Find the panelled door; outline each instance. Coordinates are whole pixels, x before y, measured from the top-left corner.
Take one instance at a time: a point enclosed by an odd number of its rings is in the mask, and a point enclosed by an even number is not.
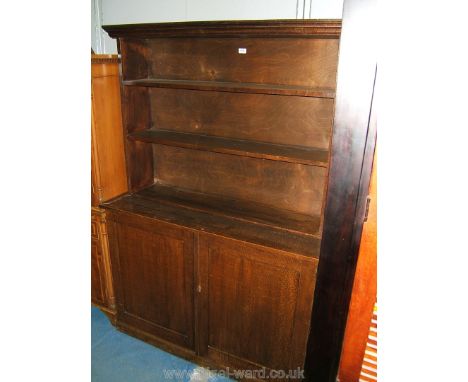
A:
[[[198,290],[200,302],[199,321],[199,352],[220,364],[245,369],[256,369],[260,367],[287,370],[303,366],[313,298],[317,260],[207,234],[200,234],[199,245],[199,281]]]
[[[194,315],[193,296],[194,280],[194,237],[191,231],[158,221],[146,221],[135,216],[112,216],[113,221],[108,229],[111,237],[111,249],[118,307],[117,314],[119,324],[123,323],[137,328],[178,345],[193,349],[194,345],[193,327]]]

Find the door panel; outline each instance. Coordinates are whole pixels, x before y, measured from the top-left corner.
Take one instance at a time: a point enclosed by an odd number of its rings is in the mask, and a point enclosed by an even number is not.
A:
[[[118,315],[121,320],[128,324],[164,339],[179,345],[192,348],[194,344],[193,339],[193,236],[191,232],[158,222],[149,224],[131,224],[123,222],[116,224],[116,231],[118,244],[117,262],[117,276],[119,280],[118,291]]]
[[[91,240],[91,300],[94,304],[101,305],[105,304],[104,282],[103,277],[103,269],[102,258],[99,247],[99,243],[97,239],[93,238]]]
[[[200,350],[216,361],[229,366],[248,368],[262,366],[272,369],[293,369],[303,365],[307,336],[309,327],[308,320],[311,312],[317,260],[293,255],[227,239],[223,239],[209,235],[200,235],[200,276],[203,305],[200,319],[202,336]]]

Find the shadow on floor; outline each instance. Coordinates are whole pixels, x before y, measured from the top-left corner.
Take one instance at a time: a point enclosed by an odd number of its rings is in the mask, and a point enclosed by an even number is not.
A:
[[[222,376],[212,374],[208,370],[182,359],[120,332],[112,326],[107,317],[97,307],[92,307],[92,382],[149,382],[166,381],[231,382],[233,381]]]

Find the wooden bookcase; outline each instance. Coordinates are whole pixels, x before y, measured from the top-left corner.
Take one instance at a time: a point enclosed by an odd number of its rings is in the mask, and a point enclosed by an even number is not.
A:
[[[199,22],[104,26],[110,36],[116,38],[121,56],[121,82],[126,161],[129,193],[102,205],[108,212],[110,248],[117,307],[117,325],[120,329],[174,353],[204,365],[242,369],[308,369],[312,315],[319,263],[329,179],[337,68],[341,22],[336,20],[283,20],[274,21]]]

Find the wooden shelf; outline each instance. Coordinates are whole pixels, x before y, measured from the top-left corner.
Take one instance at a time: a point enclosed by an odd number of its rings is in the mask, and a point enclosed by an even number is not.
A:
[[[156,184],[138,192],[136,196],[145,198],[149,200],[157,200],[158,202],[172,204],[186,208],[203,211],[213,214],[229,216],[235,219],[247,221],[259,224],[266,225],[280,229],[310,235],[318,235],[320,224],[320,216],[311,216],[290,211],[275,209],[269,206],[265,206],[254,202],[237,200],[216,195],[211,195],[185,190],[171,186],[165,185],[157,182]]]
[[[182,89],[208,91],[233,92],[238,93],[249,93],[292,96],[298,96],[324,98],[334,99],[335,95],[335,90],[331,88],[325,88],[285,85],[271,84],[249,83],[235,82],[213,81],[182,80],[170,79],[138,79],[123,81],[124,86],[135,86],[178,89]]]
[[[325,167],[328,165],[328,153],[326,150],[295,146],[280,145],[270,143],[250,141],[202,135],[163,130],[146,130],[134,132],[128,135],[129,139],[159,144],[221,153],[265,159]]]
[[[133,194],[124,196],[102,206],[109,209],[145,216],[154,219],[158,219],[193,229],[212,233],[269,247],[314,257],[318,254],[320,243],[320,216],[311,216],[294,212],[275,209],[252,202],[229,199],[224,197],[198,193],[160,184],[156,184],[150,187]]]

